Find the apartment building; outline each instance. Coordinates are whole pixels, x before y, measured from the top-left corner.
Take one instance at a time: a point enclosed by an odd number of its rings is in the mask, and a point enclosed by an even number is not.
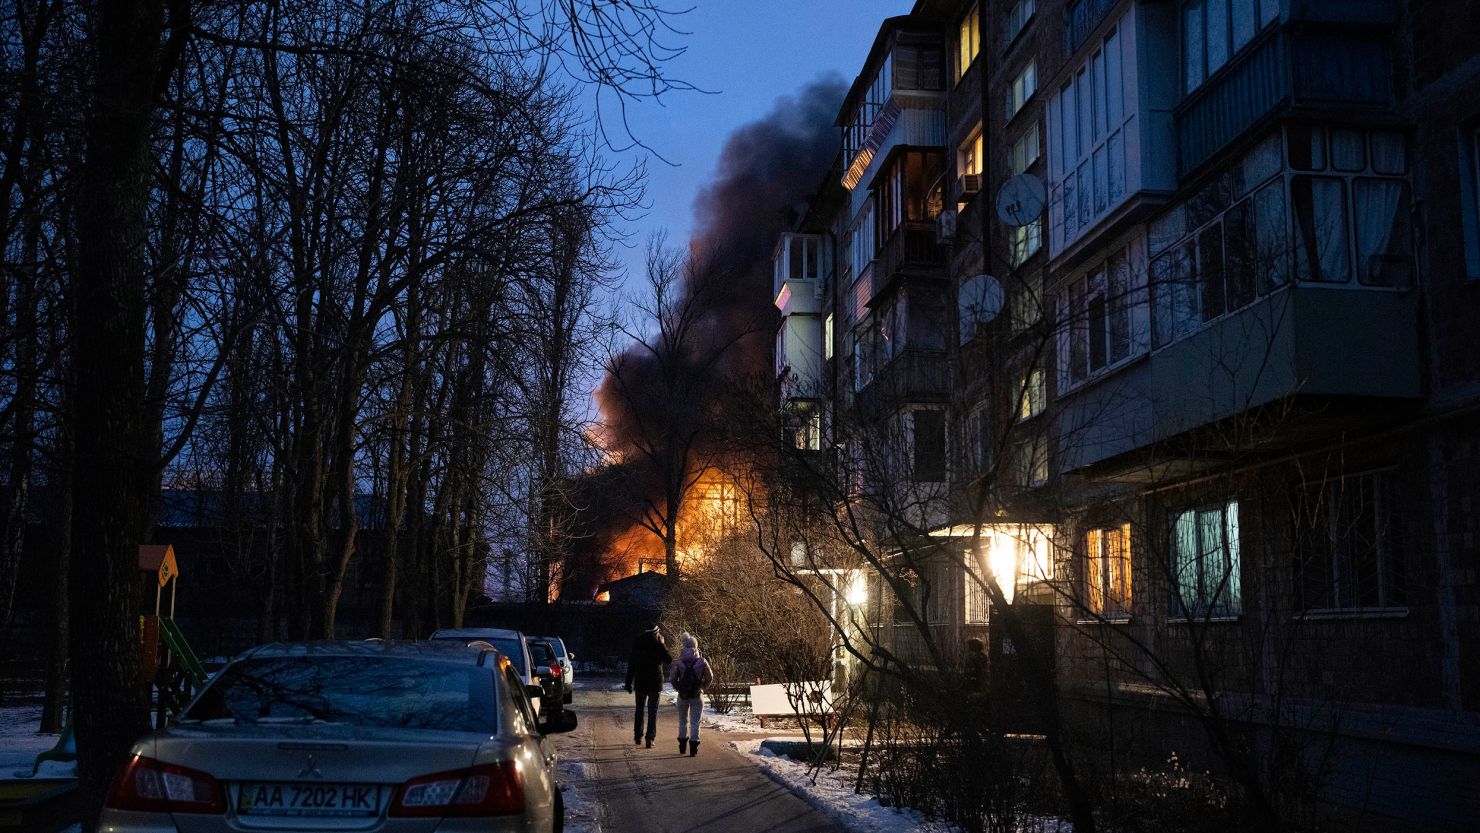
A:
[[[989,609],[970,573],[990,569],[1025,615],[1050,610],[1052,656],[1066,712],[1089,747],[1154,763],[1174,751],[1201,767],[1240,753],[1269,778],[1304,778],[1321,797],[1376,819],[1428,829],[1466,829],[1480,799],[1480,397],[1480,37],[1480,9],[1423,0],[1001,0],[919,0],[909,15],[885,21],[839,116],[841,156],[805,226],[778,246],[778,260],[808,270],[807,245],[822,251],[815,313],[778,294],[787,340],[814,313],[812,364],[787,343],[786,368],[817,367],[809,408],[832,415],[797,440],[860,455],[844,423],[892,426],[902,454],[880,461],[872,480],[907,485],[900,505],[935,553],[919,584],[934,589],[928,619],[951,639],[990,631]],[[1211,723],[1240,738],[1241,753],[1208,742]]]

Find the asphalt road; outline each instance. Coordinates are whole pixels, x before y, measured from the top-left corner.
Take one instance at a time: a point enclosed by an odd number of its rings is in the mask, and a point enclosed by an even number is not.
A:
[[[583,727],[590,726],[590,736],[581,738],[580,748],[566,748],[561,754],[582,760],[586,775],[580,789],[596,806],[601,831],[616,833],[843,833],[832,821],[768,777],[731,748],[721,735],[701,732],[700,753],[696,758],[680,757],[677,747],[677,714],[671,705],[660,706],[658,737],[652,750],[632,744],[632,696],[621,691],[603,691],[590,684],[577,691],[574,706]]]

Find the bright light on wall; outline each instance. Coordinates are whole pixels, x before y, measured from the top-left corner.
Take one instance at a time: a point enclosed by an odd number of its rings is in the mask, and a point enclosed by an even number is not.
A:
[[[850,576],[846,597],[849,605],[856,606],[863,606],[867,601],[867,586],[865,576],[860,572],[855,571]]]
[[[1009,535],[993,534],[984,543],[987,549],[988,568],[1006,600],[1009,604],[1013,601],[1017,582],[1018,562],[1018,543]]]

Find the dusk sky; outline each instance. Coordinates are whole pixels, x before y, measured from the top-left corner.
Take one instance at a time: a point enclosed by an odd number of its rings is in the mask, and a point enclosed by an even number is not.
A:
[[[639,105],[629,117],[634,134],[672,164],[651,159],[647,199],[652,208],[632,228],[631,248],[626,253],[629,287],[640,282],[645,241],[651,232],[667,228],[671,245],[686,245],[690,235],[695,197],[714,175],[717,159],[730,132],[767,115],[779,97],[795,94],[814,79],[832,74],[849,82],[861,66],[884,18],[909,12],[913,0],[700,0],[689,13],[675,18],[675,25],[691,34],[668,37],[689,47],[687,53],[670,63],[669,74],[714,94],[676,93]]]

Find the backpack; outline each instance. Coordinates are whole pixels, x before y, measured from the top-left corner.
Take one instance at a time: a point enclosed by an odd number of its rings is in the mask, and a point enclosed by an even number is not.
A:
[[[684,699],[692,699],[699,696],[701,692],[701,678],[697,670],[699,660],[682,661],[683,669],[675,687],[680,697]]]

